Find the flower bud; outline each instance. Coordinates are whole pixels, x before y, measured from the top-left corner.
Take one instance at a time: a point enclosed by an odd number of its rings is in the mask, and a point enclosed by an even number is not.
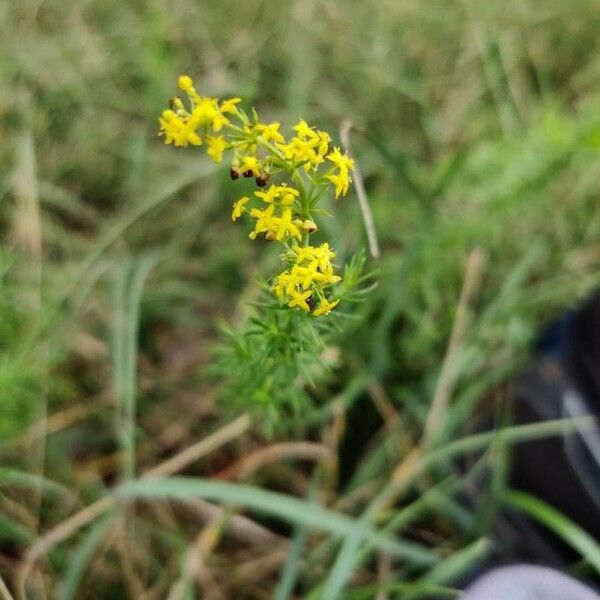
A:
[[[318,229],[316,223],[311,220],[308,219],[302,222],[302,229],[307,233],[313,233],[317,231]]]
[[[268,184],[269,178],[269,174],[265,172],[256,177],[256,183],[258,187],[264,187]]]
[[[181,90],[186,92],[192,89],[193,87],[193,82],[192,78],[186,75],[181,75],[178,79],[178,85]]]
[[[182,101],[179,97],[174,97],[169,100],[169,107],[174,111],[181,111],[185,110],[185,108]]]
[[[274,231],[270,230],[269,230],[265,232],[264,239],[267,241],[273,241],[276,239],[276,235]]]

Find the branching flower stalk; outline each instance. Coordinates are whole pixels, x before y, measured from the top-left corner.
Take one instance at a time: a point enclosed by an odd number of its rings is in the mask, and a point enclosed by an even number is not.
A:
[[[358,287],[369,277],[362,275],[364,253],[359,254],[345,265],[343,279],[334,267],[335,254],[328,242],[311,243],[311,238],[318,230],[317,219],[327,213],[318,205],[326,195],[344,196],[348,192],[353,161],[332,144],[330,135],[300,120],[286,139],[278,122],[262,122],[254,109],[249,115],[240,108],[240,97],[223,100],[199,95],[190,76],[183,75],[177,81],[186,101],[174,97],[159,118],[160,130],[166,144],[182,147],[204,146],[208,155],[218,164],[229,153],[231,179],[253,179],[257,187],[251,194],[239,197],[233,204],[231,215],[232,221],[245,220],[250,224],[249,239],[280,244],[282,268],[266,281],[264,299],[254,304],[256,311],[239,330],[224,329],[230,343],[218,349],[208,372],[220,380],[224,405],[234,410],[256,408],[265,434],[301,429],[307,424],[307,411],[318,397],[317,377],[322,383],[328,359],[324,350],[337,330],[336,319],[327,316],[342,301],[350,303],[366,292]]]
[[[183,147],[205,145],[207,153],[216,163],[221,163],[226,152],[232,153],[230,174],[232,179],[254,178],[259,189],[251,196],[242,196],[233,205],[231,219],[249,218],[253,225],[248,238],[279,242],[283,247],[281,272],[273,278],[271,289],[282,306],[310,313],[316,317],[328,315],[341,300],[333,295],[335,287],[341,280],[333,265],[335,254],[327,242],[313,247],[309,239],[318,229],[315,215],[326,213],[317,206],[327,191],[333,191],[336,198],[347,194],[354,162],[337,147],[331,147],[331,137],[327,132],[316,129],[301,120],[292,128],[294,133],[286,139],[281,132],[279,122],[263,123],[253,109],[251,117],[239,107],[240,97],[223,100],[199,95],[191,78],[182,74],[177,82],[187,98],[187,104],[179,97],[172,98],[169,108],[163,111],[159,119],[160,129],[166,144]],[[277,176],[279,183],[270,183]]]

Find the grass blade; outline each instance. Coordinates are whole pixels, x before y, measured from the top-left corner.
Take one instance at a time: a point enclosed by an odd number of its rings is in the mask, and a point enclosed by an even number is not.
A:
[[[128,479],[133,477],[135,472],[135,422],[136,400],[137,342],[139,322],[139,312],[144,282],[155,260],[147,257],[143,259],[125,263],[118,271],[114,289],[114,298],[115,314],[113,328],[113,361],[115,394],[119,407],[119,433],[123,464],[123,478]]]
[[[516,490],[508,490],[503,496],[504,503],[510,507],[515,508],[531,517],[543,525],[559,537],[566,543],[576,550],[600,573],[600,545],[583,529],[547,503],[527,493]]]
[[[470,569],[489,553],[491,549],[491,544],[486,538],[482,538],[462,548],[437,564],[426,574],[419,581],[424,585],[437,585],[449,583],[455,580]],[[420,590],[403,596],[405,600],[415,600],[422,597],[425,592]]]
[[[199,478],[173,477],[161,480],[136,480],[121,485],[117,490],[117,496],[121,498],[134,498],[179,499],[199,498],[216,501],[228,502],[270,515],[307,528],[323,531],[337,537],[344,538],[351,535],[357,526],[356,520],[341,513],[324,508],[311,502],[248,485],[208,480]],[[370,524],[365,532],[365,540],[382,550],[418,565],[430,565],[438,561],[436,554],[414,543],[392,539],[380,533]]]
[[[76,600],[78,587],[87,566],[93,555],[95,550],[102,541],[107,530],[111,522],[111,514],[98,520],[89,530],[71,557],[64,577],[61,586],[58,596],[61,600]]]
[[[288,600],[292,594],[298,575],[300,565],[302,550],[303,550],[306,536],[306,529],[302,526],[298,526],[295,530],[291,545],[289,549],[287,559],[279,582],[277,588],[275,596],[275,600]]]

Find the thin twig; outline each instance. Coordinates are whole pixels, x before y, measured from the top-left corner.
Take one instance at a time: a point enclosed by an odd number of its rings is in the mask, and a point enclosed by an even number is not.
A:
[[[245,479],[252,474],[264,466],[287,459],[319,461],[330,457],[331,451],[327,446],[318,443],[302,442],[290,442],[286,443],[277,443],[259,449],[235,463],[226,469],[217,474],[217,478],[222,479]]]
[[[354,186],[356,191],[367,235],[370,252],[373,258],[378,258],[380,254],[379,245],[373,219],[372,213],[364,185],[363,179],[358,164],[355,159],[352,173]],[[340,137],[343,148],[349,154],[351,154],[350,134],[353,124],[349,118],[345,118],[340,127]]]
[[[250,425],[250,419],[248,415],[244,414],[216,432],[182,451],[171,458],[144,473],[143,478],[153,478],[164,477],[180,471],[203,456],[206,456],[227,442],[238,437],[246,431]]]

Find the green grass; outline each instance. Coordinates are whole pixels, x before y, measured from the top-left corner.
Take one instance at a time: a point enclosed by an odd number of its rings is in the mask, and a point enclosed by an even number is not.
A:
[[[518,507],[571,544],[590,565],[598,565],[598,546],[555,509],[506,489],[505,473],[510,444],[545,432],[536,430],[470,435],[482,410],[495,411],[506,397],[505,383],[524,361],[539,325],[598,285],[600,146],[600,10],[595,1],[421,2],[199,2],[24,0],[0,6],[0,227],[0,557],[0,575],[16,598],[29,547],[37,549],[27,582],[30,597],[62,594],[62,598],[209,598],[207,589],[234,598],[368,598],[380,592],[390,598],[456,597],[455,579],[483,560],[492,547],[495,515],[506,502]],[[141,479],[142,473],[225,427],[245,402],[225,403],[222,381],[208,376],[216,348],[225,342],[221,323],[238,332],[260,292],[259,278],[273,257],[228,220],[235,193],[225,168],[215,167],[197,151],[167,149],[156,135],[156,118],[181,72],[191,73],[206,94],[242,96],[266,118],[290,124],[303,117],[335,133],[344,117],[354,120],[353,153],[364,175],[383,255],[366,266],[376,271],[377,287],[351,313],[324,353],[332,369],[305,390],[315,407],[280,440],[265,439],[255,412],[251,423],[166,479]],[[346,487],[336,483],[341,432],[355,404],[382,409],[387,422],[361,446],[358,466]],[[323,226],[343,263],[367,244],[355,196],[324,206],[337,216]],[[228,469],[262,448],[293,440],[323,444],[325,459],[266,459],[236,482]],[[483,256],[457,345],[448,354],[469,257]],[[485,503],[465,511],[459,492],[482,470],[491,476]],[[442,372],[449,382],[432,437],[422,438]],[[458,477],[444,456],[477,453],[480,461]],[[103,498],[111,499],[105,510],[84,512]]]

